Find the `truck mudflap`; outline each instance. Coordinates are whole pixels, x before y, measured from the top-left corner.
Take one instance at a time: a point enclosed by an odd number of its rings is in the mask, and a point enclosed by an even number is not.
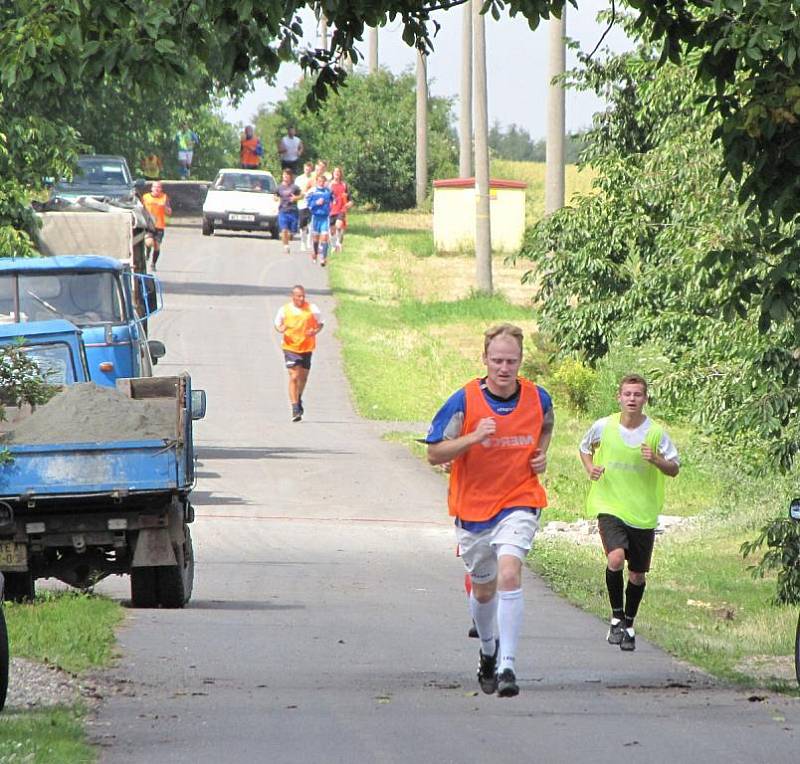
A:
[[[174,566],[178,564],[172,544],[171,534],[168,528],[146,528],[139,531],[131,567],[170,566]]]

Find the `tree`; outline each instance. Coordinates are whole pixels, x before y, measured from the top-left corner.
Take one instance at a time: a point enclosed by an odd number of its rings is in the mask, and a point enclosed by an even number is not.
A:
[[[11,187],[25,173],[41,164],[49,164],[50,174],[60,165],[69,165],[73,145],[65,139],[69,126],[53,112],[76,82],[93,83],[105,77],[158,98],[187,73],[199,73],[207,82],[206,93],[220,88],[231,94],[241,93],[254,78],[272,76],[283,62],[295,58],[313,75],[307,101],[312,107],[346,79],[345,57],[356,62],[365,28],[401,18],[403,39],[427,53],[432,50],[433,11],[455,7],[465,0],[369,0],[325,0],[325,15],[334,30],[327,49],[300,50],[301,9],[319,4],[305,0],[266,4],[245,0],[206,0],[202,2],[130,0],[8,0],[0,5],[0,91],[3,95],[1,133],[32,130],[60,137],[54,157],[33,148],[20,163],[15,158],[0,195],[7,199],[17,198]],[[773,0],[628,0],[628,5],[639,13],[635,23],[661,44],[661,60],[676,62],[686,55],[700,79],[709,111],[720,116],[715,135],[722,141],[725,172],[744,181],[738,191],[766,217],[789,221],[800,212],[800,122],[800,17],[793,2]],[[566,0],[486,0],[483,10],[498,18],[502,10],[525,16],[532,29],[552,13],[560,14]],[[1,220],[0,225],[18,226],[21,213],[17,211]],[[578,9],[580,0],[569,0]]]
[[[591,363],[615,348],[650,345],[667,361],[657,378],[659,392],[703,427],[730,442],[746,441],[751,462],[768,453],[777,462],[788,467],[800,447],[800,429],[796,414],[800,406],[800,370],[796,325],[787,306],[765,305],[754,285],[789,291],[800,288],[796,225],[762,221],[757,211],[739,203],[740,185],[730,177],[717,183],[725,149],[712,139],[722,119],[707,112],[697,96],[702,90],[691,65],[657,64],[650,45],[643,44],[636,52],[593,63],[578,77],[578,85],[610,94],[611,108],[596,116],[583,157],[597,169],[596,193],[539,223],[527,233],[524,255],[534,261],[542,328],[557,340],[563,352],[583,354]],[[791,270],[780,265],[788,261],[798,263]]]
[[[261,111],[256,119],[256,130],[268,146],[275,146],[288,125],[295,125],[304,143],[305,157],[313,160],[321,158],[332,164],[343,166],[347,180],[361,203],[368,203],[386,209],[405,209],[415,205],[415,76],[410,73],[395,75],[381,68],[376,75],[353,75],[341,89],[321,104],[315,113],[304,108],[310,84],[302,82],[287,92],[286,98],[271,109]],[[450,99],[429,98],[429,127],[428,164],[430,177],[450,177],[456,172],[457,140],[452,123]]]

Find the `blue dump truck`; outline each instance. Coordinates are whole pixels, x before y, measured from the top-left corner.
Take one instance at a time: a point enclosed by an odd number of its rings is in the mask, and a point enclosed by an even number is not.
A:
[[[189,497],[195,478],[192,423],[205,415],[205,392],[192,389],[188,373],[181,376],[119,379],[114,389],[89,383],[67,384],[45,404],[34,408],[5,405],[6,420],[0,423],[0,571],[4,578],[6,600],[20,601],[33,597],[35,579],[51,577],[83,589],[111,574],[130,574],[132,605],[142,607],[182,608],[191,596],[194,572],[194,557],[189,526],[195,515]]]
[[[81,331],[74,324],[62,319],[56,319],[49,321],[33,322],[22,324],[18,323],[0,324],[0,347],[8,345],[18,345],[25,354],[34,359],[45,381],[50,384],[61,385],[90,381],[87,359]]]
[[[91,381],[113,388],[116,379],[152,375],[152,365],[166,353],[163,343],[148,339],[146,331],[147,320],[161,308],[161,284],[152,276],[132,272],[129,264],[110,257],[91,255],[62,255],[50,257],[21,259],[0,257],[0,323],[26,323],[63,318],[81,328]]]

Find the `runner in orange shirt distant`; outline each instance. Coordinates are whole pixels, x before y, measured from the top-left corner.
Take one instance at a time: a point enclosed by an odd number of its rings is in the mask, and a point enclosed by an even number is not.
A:
[[[283,335],[282,347],[289,376],[288,392],[292,410],[292,421],[297,422],[301,420],[304,413],[302,398],[306,385],[311,365],[311,357],[316,345],[316,335],[322,331],[324,324],[319,309],[315,304],[307,302],[305,290],[302,285],[298,284],[291,289],[291,301],[280,308],[275,316],[274,325],[277,331]]]
[[[522,566],[539,526],[540,514],[548,499],[538,477],[546,470],[546,454],[552,435],[554,419],[551,397],[543,388],[517,376],[522,362],[523,330],[510,324],[501,324],[485,331],[483,360],[487,371],[485,378],[473,380],[451,396],[436,415],[426,437],[429,463],[437,465],[451,462],[448,502],[450,514],[455,517],[456,533],[462,558],[471,578],[470,608],[481,643],[478,681],[483,692],[509,698],[519,693],[516,675],[515,658],[523,617]]]
[[[154,231],[148,231],[145,237],[145,245],[147,249],[152,251],[152,268],[156,271],[156,266],[164,236],[167,223],[167,217],[172,215],[172,211],[169,198],[163,190],[162,183],[157,180],[152,183],[151,191],[142,195],[142,202],[154,221]]]

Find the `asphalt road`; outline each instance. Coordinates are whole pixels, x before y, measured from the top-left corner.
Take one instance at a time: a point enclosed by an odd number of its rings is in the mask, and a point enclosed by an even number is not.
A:
[[[169,230],[159,274],[165,285],[165,311],[152,322],[152,335],[166,342],[168,354],[157,370],[163,374],[190,369],[195,385],[208,390],[208,416],[195,427],[200,479],[193,498],[198,517],[192,528],[197,560],[194,596],[185,610],[129,610],[120,635],[121,659],[109,676],[115,687],[88,728],[104,762],[260,762],[281,763],[496,762],[794,762],[800,759],[800,702],[765,692],[746,692],[718,684],[639,639],[635,654],[605,644],[605,624],[558,599],[533,574],[525,575],[526,615],[518,662],[521,695],[513,700],[481,695],[476,682],[477,642],[467,638],[468,617],[451,526],[446,517],[444,480],[400,446],[382,441],[377,427],[355,415],[342,369],[327,274],[298,253],[286,257],[277,243],[251,235],[220,234],[203,239],[197,225]],[[290,423],[285,370],[271,317],[299,281],[327,316],[304,400],[307,415],[302,423]],[[127,600],[127,577],[104,583],[105,592]]]

